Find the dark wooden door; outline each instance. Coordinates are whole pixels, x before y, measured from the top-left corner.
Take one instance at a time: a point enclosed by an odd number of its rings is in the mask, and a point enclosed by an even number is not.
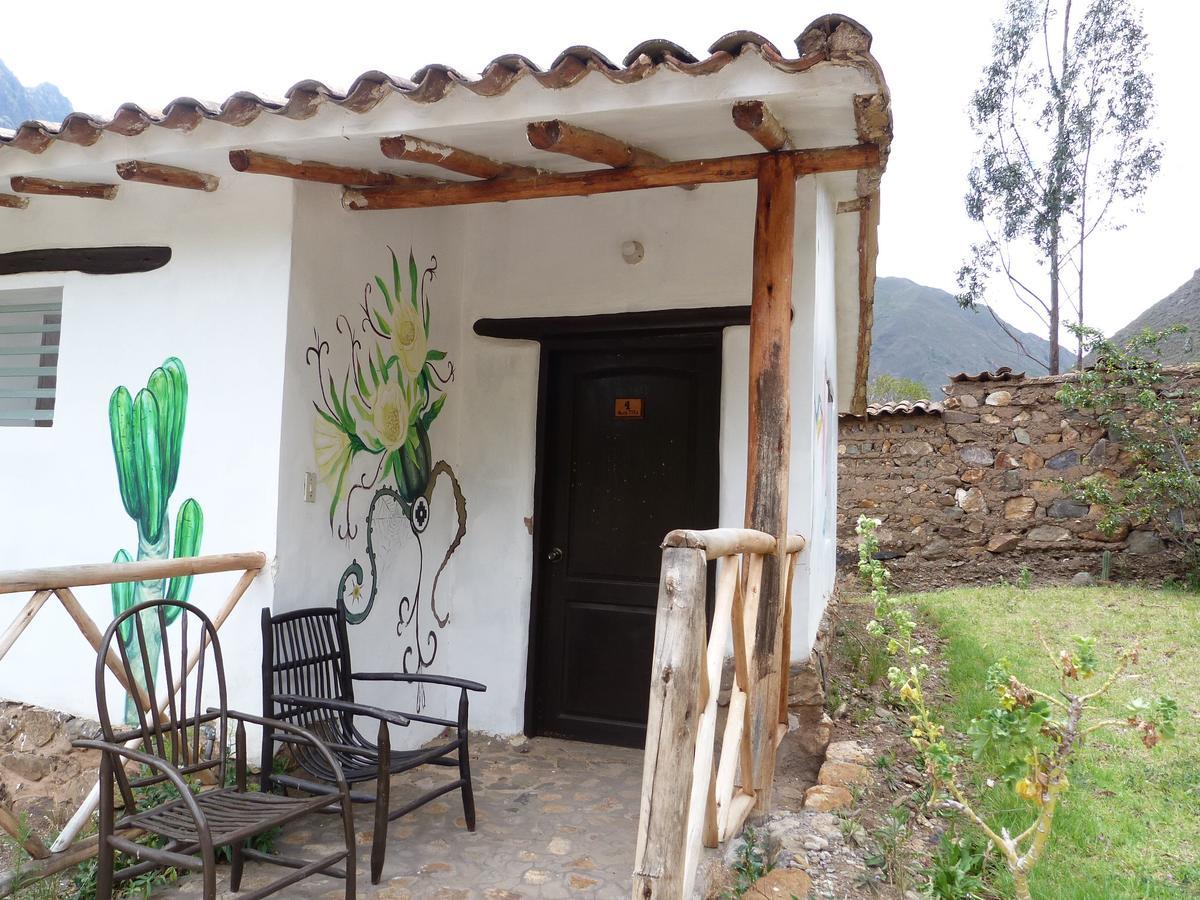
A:
[[[711,334],[629,338],[622,341],[582,340],[544,345],[541,408],[540,504],[535,551],[535,606],[532,678],[532,731],[541,734],[633,746],[644,744],[662,538],[671,528],[715,528],[718,519],[720,374],[720,335]]]

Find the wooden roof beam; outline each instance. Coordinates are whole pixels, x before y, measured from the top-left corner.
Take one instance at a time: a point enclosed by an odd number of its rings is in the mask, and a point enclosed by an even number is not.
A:
[[[736,126],[747,133],[768,151],[774,152],[793,149],[794,145],[787,131],[762,100],[751,100],[735,102],[732,111],[733,120]]]
[[[436,166],[454,172],[485,180],[501,178],[528,177],[539,174],[536,168],[500,162],[468,151],[409,135],[381,138],[380,147],[383,155],[391,159],[423,163]]]
[[[217,190],[220,179],[216,176],[184,168],[152,162],[134,160],[115,164],[118,176],[127,181],[209,192]]]
[[[112,184],[64,181],[22,176],[15,176],[10,179],[11,189],[18,193],[52,196],[66,196],[93,199],[111,200],[115,198],[119,185]]]
[[[626,168],[632,166],[650,166],[666,164],[667,160],[649,151],[639,148],[613,137],[559,120],[548,120],[527,124],[527,135],[530,145],[537,149],[566,155],[615,168]]]
[[[248,149],[237,149],[229,152],[230,167],[239,172],[284,177],[296,180],[347,186],[376,188],[396,186],[420,181],[395,174],[313,161],[297,161]]]
[[[580,196],[641,189],[750,180],[757,178],[759,165],[764,153],[739,156],[563,174],[539,174],[534,176],[470,182],[434,182],[429,185],[344,191],[343,206],[353,210],[417,208],[570,196]],[[782,154],[791,158],[797,176],[824,172],[851,171],[878,165],[880,148],[872,143],[849,146],[791,151]]]
[[[24,209],[28,207],[29,203],[28,198],[6,193],[0,193],[0,208],[17,209]]]

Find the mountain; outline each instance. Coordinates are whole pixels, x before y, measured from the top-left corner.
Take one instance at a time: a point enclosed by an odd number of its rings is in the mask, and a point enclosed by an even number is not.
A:
[[[1157,331],[1163,330],[1172,325],[1181,324],[1188,326],[1188,333],[1173,336],[1163,343],[1162,360],[1169,364],[1193,363],[1200,362],[1200,270],[1197,270],[1190,279],[1169,295],[1156,303],[1111,337],[1116,343],[1121,344],[1145,328]]]
[[[885,374],[913,380],[925,386],[931,398],[940,398],[949,375],[961,372],[975,373],[1007,366],[1018,372],[1045,374],[1047,370],[1026,357],[986,310],[976,312],[961,309],[951,293],[897,277],[879,277],[876,282],[870,378]],[[1010,327],[1035,357],[1047,357],[1049,345],[1047,339]],[[1064,347],[1061,352],[1061,366],[1064,370],[1074,362],[1074,356]]]
[[[72,109],[69,102],[54,84],[43,83],[33,87],[24,87],[14,74],[0,60],[0,128],[14,129],[26,120],[37,119],[56,122],[61,121]]]

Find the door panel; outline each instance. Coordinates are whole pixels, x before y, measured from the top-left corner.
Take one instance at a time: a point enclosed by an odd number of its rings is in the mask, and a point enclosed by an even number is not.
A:
[[[537,548],[533,728],[537,733],[638,746],[644,741],[662,538],[671,528],[713,528],[717,521],[720,365],[719,333],[614,342],[582,341],[544,348],[542,482]]]

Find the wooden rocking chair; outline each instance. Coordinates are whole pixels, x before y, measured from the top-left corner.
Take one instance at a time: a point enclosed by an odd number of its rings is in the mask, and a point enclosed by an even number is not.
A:
[[[321,736],[338,760],[349,784],[377,781],[375,793],[351,791],[352,801],[375,803],[370,881],[378,885],[383,868],[388,823],[451,791],[461,789],[466,829],[475,831],[475,811],[468,752],[468,691],[485,691],[487,687],[476,682],[437,675],[384,672],[358,673],[352,671],[344,610],[332,608],[308,608],[273,616],[265,608],[262,614],[264,715],[297,723]],[[354,702],[353,681],[386,681],[440,685],[459,689],[458,719],[453,721],[410,712],[396,712]],[[326,758],[298,745],[292,750],[300,769],[312,778],[272,772],[276,736],[271,728],[263,728],[262,789],[266,793],[276,786],[325,795],[335,792]],[[396,809],[390,810],[390,776],[426,765],[458,767],[460,777],[427,792]],[[452,728],[452,738],[435,746],[406,751],[391,751],[388,725],[407,726],[411,720]],[[355,715],[376,719],[379,724],[375,742],[363,735],[354,722]]]
[[[229,710],[220,646],[213,623],[196,607],[179,601],[161,600],[138,604],[117,617],[104,633],[98,653],[95,682],[102,739],[73,741],[73,746],[101,750],[97,899],[109,900],[115,883],[166,866],[203,871],[203,898],[216,898],[216,847],[231,846],[230,888],[239,891],[245,859],[274,863],[293,870],[290,874],[245,896],[257,900],[317,873],[344,878],[346,900],[355,898],[355,837],[349,788],[337,760],[315,735],[295,725]],[[295,798],[247,790],[246,722],[272,730],[276,740],[290,742],[323,761],[333,783],[327,796]],[[337,806],[339,797],[346,848],[313,861],[261,852],[245,845],[247,840],[311,813]],[[113,729],[106,688],[106,661],[115,650],[129,684],[136,685],[135,668],[144,679],[148,711],[139,704],[137,728]],[[219,705],[202,712],[206,657],[210,646]],[[164,802],[145,803],[139,789],[163,783],[173,786],[180,796]],[[228,788],[228,721],[237,720],[233,786]],[[135,828],[164,839],[160,848],[137,843],[119,833]],[[194,794],[187,780],[205,773],[215,778],[216,787]],[[160,698],[154,676],[160,640],[165,687]],[[140,861],[114,872],[116,851]],[[135,763],[144,774],[133,778],[125,768]],[[124,809],[116,810],[114,785],[119,789]],[[178,625],[168,634],[168,623],[178,615]],[[189,685],[193,657],[196,671]]]

